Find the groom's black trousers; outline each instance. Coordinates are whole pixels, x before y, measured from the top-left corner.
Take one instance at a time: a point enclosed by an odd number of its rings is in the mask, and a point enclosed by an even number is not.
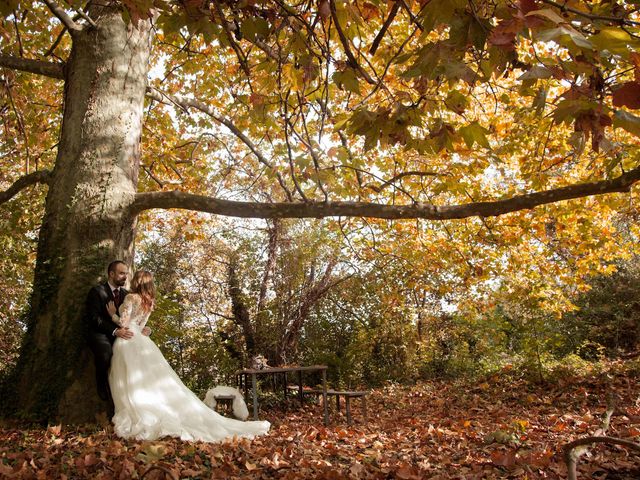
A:
[[[110,396],[109,392],[108,375],[111,359],[113,354],[112,345],[108,337],[101,333],[93,332],[89,334],[88,343],[94,355],[95,361],[96,379],[98,394],[103,400],[107,400]]]

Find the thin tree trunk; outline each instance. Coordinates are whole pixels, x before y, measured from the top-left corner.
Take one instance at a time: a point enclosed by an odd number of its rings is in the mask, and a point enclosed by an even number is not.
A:
[[[244,336],[246,349],[250,358],[256,355],[256,346],[255,331],[251,323],[251,319],[244,295],[242,293],[238,276],[238,268],[237,259],[232,255],[229,262],[228,271],[228,287],[229,293],[232,303],[232,313],[236,324],[241,327]]]
[[[88,290],[104,276],[107,264],[117,258],[132,262],[136,219],[126,213],[135,198],[138,174],[139,148],[150,46],[151,24],[149,20],[126,26],[117,8],[91,6],[89,13],[98,26],[74,32],[72,51],[65,70],[64,115],[56,165],[50,177],[44,218],[40,231],[34,282],[27,331],[15,377],[13,397],[20,412],[33,419],[44,421],[56,419],[76,423],[94,419],[96,412],[105,407],[96,394],[93,359],[86,346],[86,326],[83,321],[84,303]]]
[[[332,273],[336,263],[336,259],[332,258],[326,268],[322,276],[318,281],[314,283],[315,271],[315,266],[313,266],[310,275],[309,286],[303,294],[296,312],[290,320],[278,346],[277,359],[279,363],[285,363],[293,358],[297,352],[298,345],[304,324],[308,317],[312,307],[317,304],[324,295],[333,287],[344,280],[346,277],[333,281]]]

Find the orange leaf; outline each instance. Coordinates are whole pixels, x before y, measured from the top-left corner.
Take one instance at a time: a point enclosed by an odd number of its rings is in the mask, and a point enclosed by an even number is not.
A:
[[[640,109],[640,82],[635,81],[633,82],[626,82],[619,88],[614,91],[612,97],[614,106],[625,106],[634,109]]]
[[[496,451],[492,452],[491,457],[492,461],[495,465],[507,467],[511,467],[515,465],[516,461],[516,454],[515,450],[511,450],[505,453],[500,451]]]
[[[420,473],[419,469],[407,464],[403,464],[396,472],[396,478],[404,480],[418,480],[424,477]]]

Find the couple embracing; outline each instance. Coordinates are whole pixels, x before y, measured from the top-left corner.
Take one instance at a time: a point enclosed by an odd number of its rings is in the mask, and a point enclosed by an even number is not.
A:
[[[104,400],[112,400],[114,405],[113,423],[116,434],[124,438],[133,438],[141,440],[153,440],[167,436],[177,437],[183,440],[213,442],[236,436],[249,437],[265,434],[271,425],[266,421],[254,421],[244,422],[222,416],[208,407],[184,385],[150,337],[151,330],[146,325],[155,303],[155,289],[152,274],[145,271],[136,271],[131,281],[130,291],[125,290],[128,268],[124,262],[117,260],[108,265],[107,282],[92,288],[87,298],[86,319],[89,325],[88,343],[94,354],[98,394]]]

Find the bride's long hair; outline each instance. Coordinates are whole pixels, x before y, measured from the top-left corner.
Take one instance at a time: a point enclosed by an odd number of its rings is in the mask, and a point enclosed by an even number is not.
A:
[[[154,307],[156,292],[153,280],[153,276],[150,272],[143,270],[137,270],[134,274],[131,284],[131,292],[140,295],[143,309],[148,312]]]

